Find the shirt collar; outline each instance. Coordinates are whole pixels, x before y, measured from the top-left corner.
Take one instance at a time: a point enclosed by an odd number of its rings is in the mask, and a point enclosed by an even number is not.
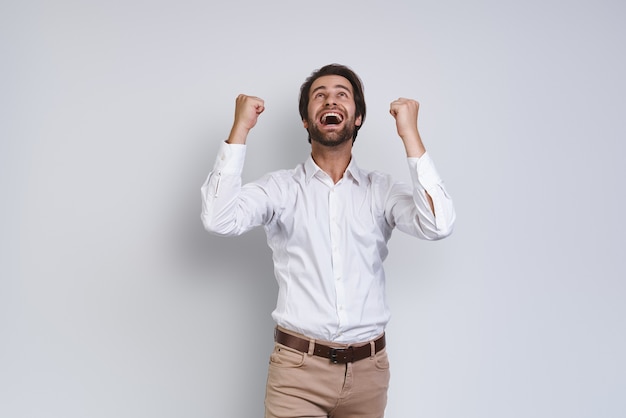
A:
[[[363,175],[360,169],[356,163],[354,156],[352,156],[351,160],[344,174],[344,177],[353,179],[357,184],[362,183]],[[309,156],[304,164],[305,178],[307,183],[319,172],[323,171],[313,160],[312,156]]]

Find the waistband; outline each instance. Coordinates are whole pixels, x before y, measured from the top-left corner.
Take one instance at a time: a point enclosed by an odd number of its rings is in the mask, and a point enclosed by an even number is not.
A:
[[[309,353],[311,344],[313,344],[313,349],[312,354],[318,356],[330,359],[331,363],[340,363],[342,364],[354,362],[370,357],[384,349],[386,344],[384,333],[376,339],[362,345],[342,347],[337,348],[322,344],[310,339],[305,339],[288,333],[283,331],[277,327],[274,334],[275,342],[304,353]]]

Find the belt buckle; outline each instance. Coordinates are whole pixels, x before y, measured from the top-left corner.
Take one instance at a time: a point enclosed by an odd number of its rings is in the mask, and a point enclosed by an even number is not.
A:
[[[330,348],[330,359],[333,364],[353,362],[354,355],[352,346],[344,349]],[[338,354],[340,356],[338,359]]]

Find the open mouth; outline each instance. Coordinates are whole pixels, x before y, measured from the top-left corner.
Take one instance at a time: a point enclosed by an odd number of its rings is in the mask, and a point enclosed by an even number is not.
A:
[[[320,121],[322,125],[335,125],[339,124],[343,121],[343,117],[341,114],[333,112],[327,112],[329,113],[325,113],[321,116]]]

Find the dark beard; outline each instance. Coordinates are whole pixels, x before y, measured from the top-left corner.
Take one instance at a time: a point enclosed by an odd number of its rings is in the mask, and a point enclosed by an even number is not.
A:
[[[324,133],[320,131],[314,123],[309,123],[309,141],[314,141],[322,145],[330,147],[335,147],[349,141],[352,141],[354,137],[355,127],[349,120],[341,130],[329,133]]]

